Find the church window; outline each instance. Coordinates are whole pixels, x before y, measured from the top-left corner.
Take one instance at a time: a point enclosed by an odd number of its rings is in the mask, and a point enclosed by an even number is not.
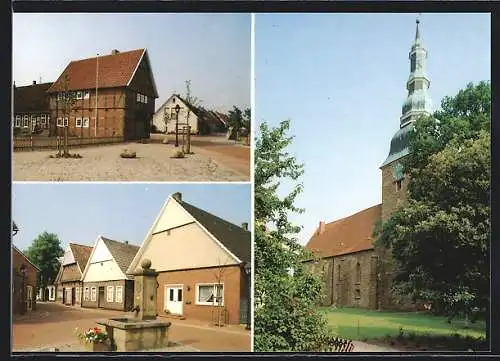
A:
[[[337,276],[339,283],[342,279],[341,271],[341,267],[339,264],[337,267]]]
[[[361,266],[359,262],[356,265],[356,284],[360,284],[361,282]]]
[[[354,296],[356,300],[360,299],[361,297],[360,290],[358,287],[356,290],[355,288],[355,292]]]

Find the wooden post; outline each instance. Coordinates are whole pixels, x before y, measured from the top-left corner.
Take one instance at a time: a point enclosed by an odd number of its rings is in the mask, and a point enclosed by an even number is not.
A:
[[[186,152],[184,153],[189,154],[190,154],[190,140],[191,134],[190,129],[191,131],[191,126],[188,125],[187,128],[187,137]]]

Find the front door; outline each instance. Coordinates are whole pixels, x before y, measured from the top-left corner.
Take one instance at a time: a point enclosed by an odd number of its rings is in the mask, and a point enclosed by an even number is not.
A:
[[[75,299],[76,291],[75,287],[72,288],[72,292],[71,296],[72,294],[71,303],[73,305],[75,305]]]
[[[104,308],[105,296],[105,291],[104,287],[99,287],[98,300],[98,307],[100,308]]]
[[[65,304],[68,305],[72,305],[72,288],[65,288]]]
[[[31,311],[32,310],[33,296],[33,287],[31,286],[27,286],[27,294],[26,298],[27,302],[27,311]]]
[[[164,309],[172,314],[179,315],[183,315],[183,285],[165,285],[164,304]]]

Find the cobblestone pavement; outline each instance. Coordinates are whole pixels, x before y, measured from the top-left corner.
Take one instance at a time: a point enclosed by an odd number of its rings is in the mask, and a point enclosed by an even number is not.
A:
[[[86,350],[80,345],[76,335],[76,328],[81,330],[97,326],[96,321],[106,318],[124,314],[124,312],[117,311],[90,309],[75,307],[69,307],[53,303],[37,303],[37,310],[21,318],[13,318],[12,335],[12,351],[17,352],[50,352],[57,348],[61,352],[81,352]],[[221,328],[217,328],[209,325],[205,322],[193,320],[183,320],[171,319],[172,325],[169,330],[169,339],[172,343],[171,347],[160,350],[148,350],[156,352],[186,352],[205,351],[209,352],[240,351],[250,351],[251,339],[250,332],[239,326],[232,325]]]

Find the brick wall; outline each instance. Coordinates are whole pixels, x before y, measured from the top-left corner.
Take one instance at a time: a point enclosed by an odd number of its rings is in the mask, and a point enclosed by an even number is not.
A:
[[[387,165],[381,169],[382,171],[382,221],[386,221],[390,216],[391,213],[396,210],[399,206],[403,205],[407,198],[407,191],[409,179],[406,174],[402,184],[401,190],[397,190],[392,174],[392,165],[396,162],[394,162]]]
[[[23,255],[14,248],[12,251],[13,283],[13,288],[12,309],[13,313],[18,313],[27,308],[26,299],[27,294],[26,287],[28,286],[32,286],[32,309],[36,310],[37,277],[38,271],[30,262],[29,263]],[[26,274],[24,282],[24,290],[23,287],[23,282],[20,271],[22,265],[26,266]]]
[[[94,282],[86,282],[83,284],[82,299],[82,307],[92,308],[96,308],[100,307],[106,309],[121,310],[125,311],[130,308],[130,304],[133,300],[133,281],[118,280],[114,281]],[[122,302],[116,302],[116,286],[122,286]],[[113,286],[113,301],[108,303],[107,297],[108,286]],[[92,287],[96,287],[96,300],[92,302],[91,295],[91,291]],[[89,288],[89,299],[87,300],[83,297],[86,286]],[[99,287],[104,287],[104,292],[103,299],[99,300],[100,295],[99,291]]]
[[[208,305],[200,305],[196,304],[196,283],[217,283],[219,270],[216,266],[215,268],[210,268],[165,272],[161,272],[158,277],[158,281],[159,285],[157,295],[157,312],[159,316],[164,316],[169,315],[164,312],[164,295],[165,285],[169,284],[174,285],[182,285],[183,289],[183,316],[190,318],[212,322],[214,321],[214,310],[216,307]],[[246,283],[242,284],[242,274],[244,271],[238,266],[222,267],[224,268],[221,279],[224,286],[224,307],[227,312],[227,322],[231,324],[238,324],[240,321],[240,297],[248,292],[242,289],[248,289]]]

